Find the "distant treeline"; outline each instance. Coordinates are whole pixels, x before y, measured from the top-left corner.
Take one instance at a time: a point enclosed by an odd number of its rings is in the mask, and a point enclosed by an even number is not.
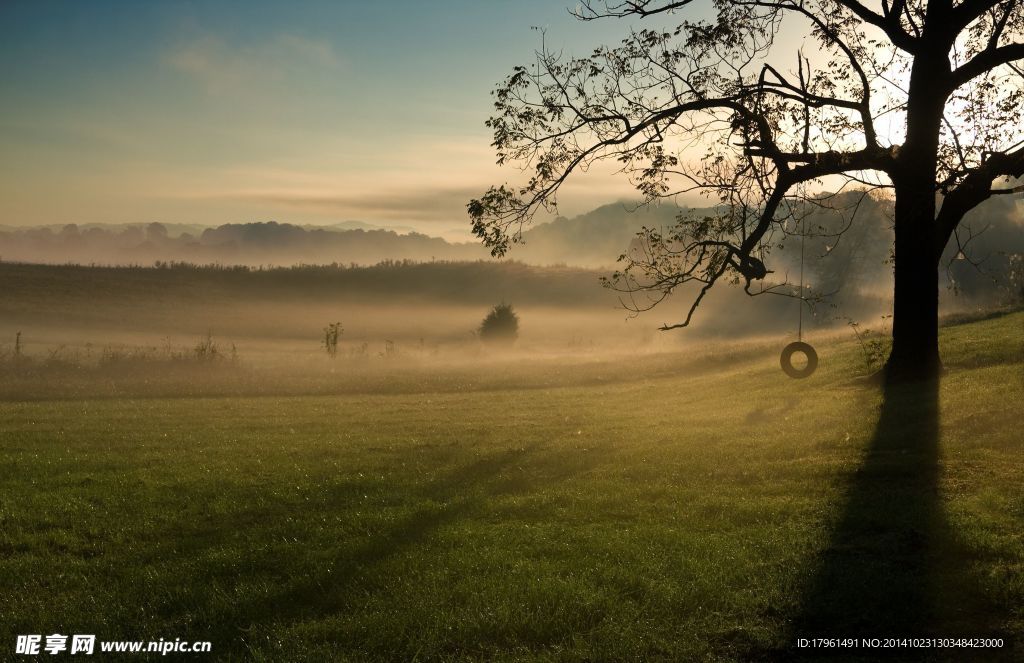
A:
[[[387,259],[408,259],[424,261],[434,259],[470,260],[486,257],[487,252],[477,244],[452,244],[443,239],[415,233],[401,234],[387,230],[336,230],[304,227],[271,221],[264,223],[229,224],[203,230],[196,235],[188,232],[172,236],[161,222],[138,226],[80,228],[71,223],[56,231],[47,227],[0,230],[0,259],[17,261],[47,263],[72,263],[115,265],[150,264],[156,261],[256,265],[288,265],[298,263],[348,263],[371,264]]]
[[[539,267],[513,261],[436,261],[386,260],[372,266],[332,264],[279,267],[161,262],[152,267],[120,266],[47,265],[0,262],[0,281],[17,287],[0,293],[0,307],[20,301],[54,302],[55,298],[79,301],[106,299],[153,301],[185,299],[214,304],[218,301],[269,299],[293,301],[343,301],[372,303],[467,304],[488,306],[503,300],[525,305],[584,307],[591,306],[611,307],[615,301],[614,295],[600,286],[599,271],[569,267]]]

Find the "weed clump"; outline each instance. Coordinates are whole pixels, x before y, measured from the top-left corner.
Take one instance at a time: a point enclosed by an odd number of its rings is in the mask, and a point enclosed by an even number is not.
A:
[[[193,350],[195,360],[200,363],[205,363],[214,362],[222,359],[222,354],[217,344],[212,337],[212,333],[208,332],[206,336],[198,341]]]
[[[332,359],[336,358],[338,349],[338,342],[339,338],[344,332],[341,322],[335,322],[329,324],[323,328],[323,338],[322,345],[330,358]]]
[[[862,328],[854,319],[846,317],[847,323],[852,329],[860,348],[867,374],[871,374],[883,367],[891,349],[891,339],[884,334],[880,335],[874,333],[872,329]],[[883,322],[890,316],[882,316]]]

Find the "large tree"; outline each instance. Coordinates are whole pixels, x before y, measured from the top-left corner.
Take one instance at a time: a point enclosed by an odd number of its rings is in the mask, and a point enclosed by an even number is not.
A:
[[[686,326],[707,290],[722,280],[742,283],[749,293],[773,291],[769,250],[788,234],[798,233],[809,206],[827,204],[823,191],[882,189],[895,200],[893,347],[884,372],[890,381],[933,377],[941,368],[938,347],[938,278],[940,257],[967,212],[989,197],[1020,191],[1009,179],[1024,176],[1024,3],[1019,0],[676,0],[593,0],[577,6],[573,13],[582,21],[632,17],[635,26],[617,46],[599,46],[587,57],[570,57],[541,46],[532,65],[517,68],[495,89],[495,115],[489,119],[499,163],[517,163],[530,173],[525,185],[493,187],[468,205],[475,232],[496,255],[504,254],[538,210],[556,207],[558,191],[567,178],[601,160],[614,161],[648,201],[698,190],[718,197],[717,214],[683,217],[671,231],[648,230],[622,259],[627,264],[609,280],[614,287],[653,294],[652,304],[692,282],[694,297],[684,320],[665,328]]]

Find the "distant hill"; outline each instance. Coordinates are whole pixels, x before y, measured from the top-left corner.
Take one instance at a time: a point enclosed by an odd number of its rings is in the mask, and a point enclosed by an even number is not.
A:
[[[183,262],[207,264],[243,265],[350,264],[370,265],[387,260],[475,260],[487,257],[487,251],[477,243],[453,244],[442,239],[412,232],[404,234],[382,229],[360,229],[336,230],[328,228],[306,227],[270,221],[257,223],[229,224],[175,235],[163,224],[79,227],[73,224],[62,227],[19,228],[0,230],[0,260],[39,263],[67,263],[117,265],[149,265],[158,262]]]
[[[489,251],[477,241],[455,242],[419,233],[410,227],[384,228],[352,219],[325,227],[274,222],[234,223],[211,227],[182,224],[100,224],[28,227],[0,226],[0,259],[20,262],[122,265],[151,264],[157,261],[251,265],[338,264],[372,265],[384,260],[486,260]],[[613,266],[642,226],[669,227],[685,208],[667,205],[637,207],[629,203],[613,203],[572,218],[562,218],[530,227],[523,235],[523,243],[514,246],[508,257],[537,265],[558,264],[602,268]]]
[[[323,227],[269,221],[205,227],[180,224],[101,224],[30,227],[0,227],[0,259],[19,262],[124,265],[181,262],[251,265],[338,264],[372,265],[385,260],[486,260],[490,252],[477,241],[453,242],[403,227],[386,229],[358,221],[347,221]],[[635,209],[627,203],[614,203],[573,218],[561,218],[531,227],[523,234],[524,243],[514,246],[508,257],[537,265],[564,264],[585,267],[609,267],[623,253],[642,226],[670,226],[683,209],[672,205],[650,206]]]
[[[678,216],[689,208],[668,204],[641,206],[628,202],[620,202],[601,206],[584,214],[570,218],[560,217],[553,221],[532,227],[523,233],[523,243],[512,248],[510,257],[534,264],[553,264],[560,263],[593,267],[612,267],[619,256],[627,250],[631,242],[642,227],[668,227],[674,225]]]

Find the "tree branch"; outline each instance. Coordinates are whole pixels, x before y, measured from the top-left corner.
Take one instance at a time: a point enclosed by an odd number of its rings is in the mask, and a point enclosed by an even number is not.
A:
[[[601,3],[604,7],[603,11],[595,8],[595,3],[591,0],[585,0],[578,5],[578,9],[570,10],[570,14],[579,19],[585,21],[595,20],[601,18],[620,18],[631,15],[646,17],[672,11],[690,4],[694,0],[680,0],[665,2],[659,2],[655,0],[629,0],[611,3],[606,1]]]
[[[942,253],[951,236],[966,213],[993,195],[1013,193],[1024,189],[1024,185],[1007,189],[993,189],[992,185],[997,178],[1004,177],[1024,178],[1024,147],[1008,153],[996,153],[989,156],[982,165],[974,169],[944,198],[939,212],[936,218],[936,244],[932,249],[937,259]]]
[[[898,15],[891,13],[887,16],[880,15],[872,11],[856,0],[834,0],[839,4],[848,9],[863,21],[881,29],[889,38],[895,46],[909,53],[914,53],[917,49],[917,40],[904,31],[900,24]]]
[[[951,11],[950,29],[956,34],[963,30],[964,28],[987,12],[999,5],[1003,0],[964,0]],[[1018,0],[1011,0],[1010,5]]]
[[[948,94],[975,78],[1003,65],[1007,65],[1020,60],[1024,60],[1024,43],[1015,43],[996,48],[987,48],[979,53],[966,63],[952,72],[948,89]]]

